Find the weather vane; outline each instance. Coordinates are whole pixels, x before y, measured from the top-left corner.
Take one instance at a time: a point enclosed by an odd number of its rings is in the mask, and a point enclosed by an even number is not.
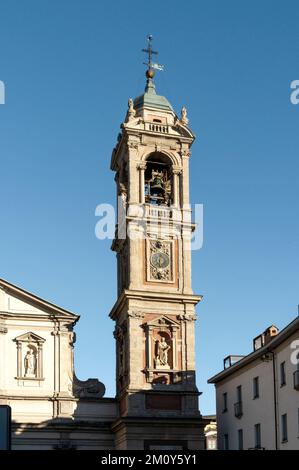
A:
[[[153,50],[152,47],[152,43],[153,37],[152,35],[148,35],[147,37],[148,45],[147,49],[142,49],[142,52],[146,52],[144,53],[148,54],[148,61],[143,63],[148,67],[148,71],[153,71],[153,69],[155,70],[164,71],[164,66],[157,63],[154,63],[152,60],[152,56],[158,54],[158,52]]]

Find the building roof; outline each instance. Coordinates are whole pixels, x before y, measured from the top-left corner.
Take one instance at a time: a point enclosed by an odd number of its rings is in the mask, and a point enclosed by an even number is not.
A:
[[[253,362],[257,359],[272,351],[276,348],[293,334],[299,330],[299,315],[269,342],[260,348],[256,350],[245,356],[237,362],[230,367],[226,369],[215,375],[208,380],[208,383],[213,383],[215,384],[225,379],[229,376],[233,374],[244,367]]]
[[[152,78],[147,78],[147,83],[145,88],[145,92],[134,100],[134,108],[137,110],[144,107],[154,108],[156,109],[173,112],[173,108],[167,99],[163,96],[157,94],[156,92],[155,85]]]
[[[0,279],[0,287],[9,294],[13,295],[24,301],[36,306],[42,310],[51,311],[51,313],[64,317],[71,319],[75,322],[79,321],[80,316],[47,301],[23,289],[12,284],[5,280]]]

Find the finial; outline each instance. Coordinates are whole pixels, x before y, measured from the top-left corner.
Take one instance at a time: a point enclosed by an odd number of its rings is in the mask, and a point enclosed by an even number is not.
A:
[[[127,122],[131,120],[135,117],[136,113],[136,110],[134,108],[134,103],[132,98],[131,97],[128,101],[128,109],[126,118],[126,122]]]
[[[181,115],[180,122],[185,126],[187,126],[189,122],[189,119],[187,117],[187,111],[186,107],[182,107],[181,111]]]
[[[164,70],[164,66],[152,62],[152,56],[158,54],[158,52],[153,50],[152,47],[153,36],[150,33],[147,37],[147,43],[148,41],[147,49],[142,49],[142,52],[144,52],[149,55],[148,56],[148,61],[143,64],[147,66],[147,68],[146,75],[147,79],[153,79],[153,78],[155,74],[155,70],[159,70],[162,71]]]

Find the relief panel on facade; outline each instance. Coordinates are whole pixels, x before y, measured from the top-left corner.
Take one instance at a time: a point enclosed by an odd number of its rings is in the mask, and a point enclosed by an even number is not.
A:
[[[174,282],[173,255],[173,240],[156,240],[146,239],[147,251],[147,281],[162,282],[170,283]]]
[[[124,322],[121,326],[117,325],[114,332],[114,336],[116,340],[117,360],[117,375],[118,385],[120,390],[125,386],[128,373],[127,368],[126,352],[128,347],[127,342],[127,328]]]

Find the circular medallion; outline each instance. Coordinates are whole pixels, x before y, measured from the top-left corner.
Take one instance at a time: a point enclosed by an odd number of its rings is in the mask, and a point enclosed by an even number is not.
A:
[[[169,263],[169,257],[166,253],[160,252],[156,252],[158,253],[153,253],[151,257],[151,263],[155,268],[160,269],[164,269],[168,267]]]

